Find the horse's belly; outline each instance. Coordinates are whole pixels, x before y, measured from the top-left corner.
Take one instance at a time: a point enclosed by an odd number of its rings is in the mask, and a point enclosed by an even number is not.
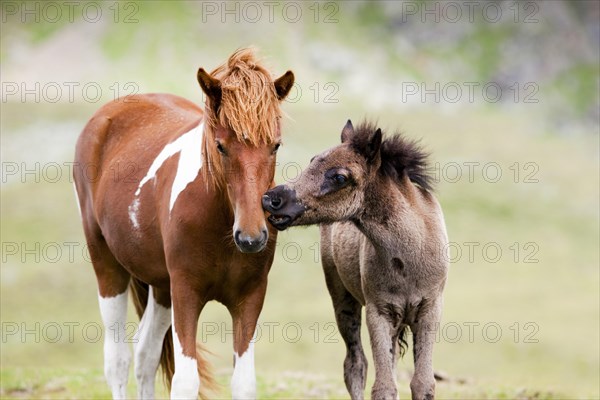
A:
[[[105,209],[100,225],[107,244],[115,257],[124,268],[133,276],[151,285],[168,289],[169,277],[166,266],[162,238],[158,227],[153,224],[147,223],[144,230],[132,230],[129,221],[127,207],[111,207]]]

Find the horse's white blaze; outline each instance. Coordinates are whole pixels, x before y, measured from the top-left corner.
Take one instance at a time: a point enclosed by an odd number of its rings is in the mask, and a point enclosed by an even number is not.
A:
[[[175,371],[172,382],[171,389],[171,399],[195,399],[197,398],[200,385],[200,379],[197,368],[197,363],[195,359],[184,354],[178,335],[175,329],[175,321],[173,313],[173,307],[171,307],[171,316],[173,324],[173,337],[174,351]]]
[[[113,399],[125,399],[131,356],[129,346],[126,342],[126,335],[125,328],[127,313],[127,298],[128,290],[114,297],[109,297],[105,298],[99,295],[99,305],[102,318],[105,329],[104,352],[104,370],[106,379],[111,389],[112,393]]]
[[[139,328],[134,338],[135,375],[137,380],[138,388],[138,398],[143,399],[154,399],[155,378],[161,355],[163,339],[167,331],[171,324],[171,314],[170,309],[158,304],[154,298],[152,286],[149,290],[147,306],[140,322]]]
[[[128,207],[130,220],[135,229],[139,229],[139,222],[137,218],[137,214],[139,210],[139,196],[144,185],[151,180],[155,178],[158,171],[165,161],[175,154],[180,153],[176,174],[172,184],[169,206],[169,212],[171,212],[176,200],[181,193],[197,176],[202,164],[201,146],[204,128],[204,121],[197,126],[179,137],[174,141],[166,145],[153,161],[148,171],[144,177],[140,182],[134,194],[134,202]]]
[[[232,399],[256,399],[256,381],[254,359],[254,342],[251,341],[248,348],[241,356],[234,352],[235,364],[234,371],[231,382]]]

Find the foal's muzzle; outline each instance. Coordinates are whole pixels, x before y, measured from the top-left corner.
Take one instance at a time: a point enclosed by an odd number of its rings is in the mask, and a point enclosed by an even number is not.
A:
[[[285,230],[299,217],[304,213],[305,207],[301,205],[296,197],[296,192],[292,189],[284,185],[280,185],[264,193],[266,194],[262,196],[262,203],[263,209],[271,214],[268,218],[269,223],[279,230]]]

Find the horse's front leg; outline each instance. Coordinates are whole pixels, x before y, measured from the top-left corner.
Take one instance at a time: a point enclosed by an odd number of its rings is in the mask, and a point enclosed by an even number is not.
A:
[[[184,277],[171,276],[172,318],[175,369],[171,387],[171,399],[197,399],[201,382],[198,370],[196,351],[196,338],[198,318],[203,305],[199,294]]]
[[[232,399],[256,399],[256,378],[254,362],[254,344],[253,339],[255,332],[258,318],[262,309],[266,288],[266,280],[254,290],[242,301],[237,306],[229,308],[233,319],[234,335],[234,370],[231,382]]]
[[[387,399],[385,400],[397,399],[398,395],[397,393],[395,371],[396,349],[396,343],[393,342],[397,336],[393,318],[379,305],[367,299],[366,312],[366,318],[371,344],[375,367],[375,382],[372,389],[371,398],[375,400]]]
[[[432,362],[433,356],[433,348],[441,316],[441,298],[437,298],[431,303],[424,306],[424,308],[418,311],[418,319],[410,326],[413,333],[413,346],[415,370],[410,386],[413,400],[433,400],[435,396],[435,381]]]

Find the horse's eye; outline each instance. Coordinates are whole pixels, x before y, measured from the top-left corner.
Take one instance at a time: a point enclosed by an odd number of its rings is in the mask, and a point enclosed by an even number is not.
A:
[[[272,154],[276,154],[280,147],[281,147],[281,143],[277,143],[274,147],[272,153]]]
[[[342,185],[346,183],[348,179],[345,175],[339,174],[337,174],[333,176],[333,178],[334,182],[338,185]]]
[[[223,155],[226,155],[226,152],[223,146],[220,142],[216,142],[216,146],[218,151]]]

